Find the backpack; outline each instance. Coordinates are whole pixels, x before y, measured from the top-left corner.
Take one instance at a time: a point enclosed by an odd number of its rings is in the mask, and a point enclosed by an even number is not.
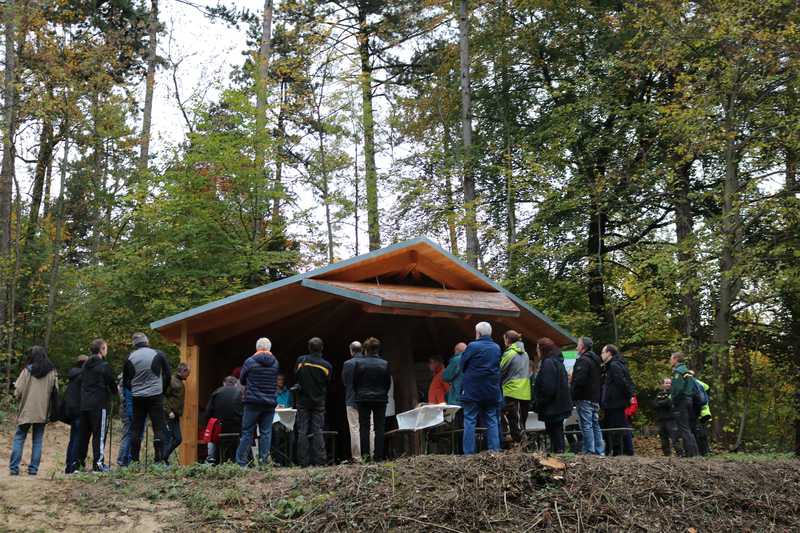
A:
[[[691,397],[694,408],[698,413],[709,402],[709,398],[707,393],[701,384],[693,377],[691,378],[692,384],[692,395]]]

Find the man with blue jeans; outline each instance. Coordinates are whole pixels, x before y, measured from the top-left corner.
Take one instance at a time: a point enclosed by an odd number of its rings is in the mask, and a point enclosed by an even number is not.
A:
[[[590,337],[580,337],[577,347],[579,357],[574,366],[571,381],[571,395],[576,404],[580,428],[582,435],[582,451],[586,454],[603,455],[605,447],[599,421],[599,413],[602,388],[602,359],[592,351],[593,343]]]
[[[277,360],[271,352],[271,340],[261,337],[256,344],[256,353],[245,361],[240,374],[240,384],[245,387],[244,400],[244,408],[240,441],[236,454],[236,463],[243,467],[249,464],[249,451],[252,446],[256,425],[259,429],[259,464],[264,464],[268,462],[271,444],[272,426],[276,405],[277,383],[277,377],[279,373],[279,365]]]
[[[460,363],[462,378],[461,402],[464,414],[463,450],[465,455],[476,453],[475,429],[480,415],[486,422],[486,436],[487,446],[490,451],[500,451],[499,421],[498,413],[502,403],[502,392],[500,386],[500,367],[501,349],[491,338],[492,328],[488,322],[480,322],[475,326],[476,340],[471,342],[461,356]]]

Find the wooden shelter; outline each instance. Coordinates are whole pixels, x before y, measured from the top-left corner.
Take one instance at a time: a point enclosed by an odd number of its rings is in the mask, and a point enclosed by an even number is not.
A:
[[[398,412],[415,407],[418,401],[419,387],[426,378],[425,360],[433,354],[449,357],[456,342],[474,339],[474,323],[485,320],[493,324],[496,340],[508,329],[518,330],[529,342],[546,335],[560,345],[572,344],[576,339],[551,320],[468,265],[425,238],[417,238],[233,295],[152,323],[151,327],[180,346],[181,359],[193,370],[186,384],[186,402],[182,425],[183,441],[181,457],[184,464],[196,461],[199,414],[211,393],[230,372],[254,352],[257,338],[265,335],[273,341],[273,351],[291,384],[294,360],[306,352],[307,339],[315,335],[325,342],[325,355],[335,367],[328,402],[327,425],[339,429],[340,437],[345,438],[346,419],[340,373],[342,363],[349,356],[348,345],[353,340],[374,336],[382,340],[383,354],[391,363],[395,388],[395,399]]]

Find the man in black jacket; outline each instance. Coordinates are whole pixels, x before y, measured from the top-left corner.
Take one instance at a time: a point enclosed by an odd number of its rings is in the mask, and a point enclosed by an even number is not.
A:
[[[300,357],[297,361],[295,368],[295,375],[299,389],[297,395],[297,414],[296,425],[298,462],[301,466],[316,465],[323,465],[326,461],[325,443],[323,433],[326,400],[328,387],[332,374],[332,365],[322,356],[323,342],[319,337],[314,337],[308,341],[309,354]],[[311,456],[309,459],[309,435],[311,439]]]
[[[630,427],[624,411],[630,404],[636,390],[626,366],[617,347],[613,345],[606,345],[603,349],[601,356],[605,364],[605,378],[603,394],[601,404],[605,412],[605,420],[606,428],[616,430],[609,435],[606,449],[607,455],[621,455],[623,451],[624,432]]]
[[[665,456],[670,456],[672,445],[675,441],[677,431],[670,391],[671,385],[671,378],[664,378],[660,390],[655,399],[655,411],[662,451]]]
[[[70,426],[70,433],[65,462],[65,473],[69,474],[73,473],[83,466],[79,461],[81,437],[80,427],[81,409],[81,376],[83,366],[88,359],[87,355],[82,355],[77,358],[74,366],[69,370],[68,377],[68,384],[65,391],[62,406],[63,410],[61,420]]]
[[[351,458],[355,461],[361,461],[359,417],[353,384],[353,373],[357,359],[363,357],[363,348],[361,343],[357,341],[352,341],[349,347],[351,357],[343,363],[342,372],[342,381],[345,388],[345,405],[350,437]]]
[[[211,417],[218,419],[221,425],[221,434],[239,434],[241,428],[244,408],[242,394],[242,388],[237,378],[233,376],[227,376],[223,381],[223,385],[215,390],[212,394],[205,409],[205,425]],[[224,462],[234,458],[236,446],[239,442],[237,437],[234,443],[227,443],[223,442],[220,451],[219,461]],[[208,457],[207,462],[212,463],[216,461],[216,452],[214,443],[208,443]],[[225,444],[233,444],[233,446],[225,446]]]
[[[92,436],[93,465],[92,470],[103,472],[108,470],[104,460],[104,449],[106,436],[108,428],[108,415],[110,404],[110,400],[116,392],[116,383],[110,367],[105,360],[107,353],[107,343],[102,339],[95,339],[91,345],[91,356],[84,364],[81,375],[80,428],[81,439],[79,447],[78,464],[84,464],[88,451],[89,436]]]
[[[385,413],[388,400],[388,394],[391,384],[391,374],[388,361],[380,357],[380,341],[375,338],[369,338],[364,342],[365,357],[357,358],[353,372],[353,386],[359,417],[360,444],[362,457],[367,456],[370,448],[370,416],[374,425],[374,452],[371,459],[381,461],[384,457],[384,445]]]
[[[599,421],[599,413],[602,388],[602,359],[592,351],[593,343],[590,337],[580,337],[577,348],[580,355],[573,368],[571,387],[572,398],[576,405],[578,417],[582,435],[583,453],[587,454],[604,455],[604,443]]]

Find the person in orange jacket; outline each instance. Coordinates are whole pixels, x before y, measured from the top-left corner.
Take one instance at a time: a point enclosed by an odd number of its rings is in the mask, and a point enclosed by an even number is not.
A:
[[[446,402],[446,395],[449,390],[450,386],[443,378],[444,366],[442,358],[438,356],[430,356],[428,362],[428,366],[433,375],[431,383],[428,390],[428,395],[427,399],[429,404],[441,404]]]

